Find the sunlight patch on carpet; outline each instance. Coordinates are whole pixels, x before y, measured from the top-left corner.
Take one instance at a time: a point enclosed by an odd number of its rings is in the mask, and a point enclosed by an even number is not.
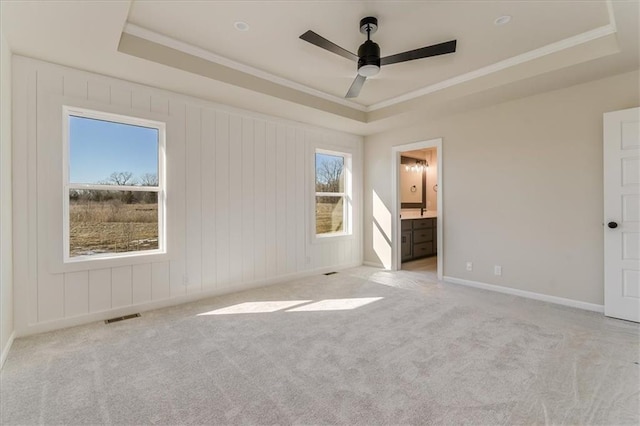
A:
[[[247,302],[203,313],[198,314],[198,316],[215,315],[240,314],[255,313],[268,313],[282,310],[305,303],[311,302],[311,300],[291,300],[287,301],[269,301]]]
[[[246,302],[202,313],[196,315],[198,316],[223,315],[237,314],[270,313],[279,311],[292,312],[334,311],[356,309],[382,299],[384,297],[366,297],[361,298],[326,299],[318,301],[306,300],[274,301],[266,301]]]
[[[288,312],[298,312],[321,311],[349,310],[358,308],[383,299],[382,297],[370,297],[366,298],[356,298],[334,299],[327,299],[286,310]]]

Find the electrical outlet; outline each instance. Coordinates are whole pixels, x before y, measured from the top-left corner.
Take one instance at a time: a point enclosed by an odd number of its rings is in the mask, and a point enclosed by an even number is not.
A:
[[[497,276],[501,276],[502,274],[502,267],[499,265],[495,265],[494,268],[494,274]]]
[[[473,269],[473,263],[471,262],[466,262],[466,270],[468,271],[472,271]]]

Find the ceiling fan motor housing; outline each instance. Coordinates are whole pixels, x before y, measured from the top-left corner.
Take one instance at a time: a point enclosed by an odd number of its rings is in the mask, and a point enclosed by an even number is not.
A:
[[[378,44],[370,40],[366,40],[358,49],[358,73],[365,76],[376,75],[380,68],[380,49]]]

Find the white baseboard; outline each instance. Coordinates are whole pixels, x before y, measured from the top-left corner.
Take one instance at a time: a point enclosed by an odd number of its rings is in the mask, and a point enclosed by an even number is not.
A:
[[[384,265],[382,263],[366,261],[363,261],[362,264],[366,266],[377,267],[375,268],[380,268],[384,269]]]
[[[497,292],[547,302],[556,304],[600,313],[604,313],[604,306],[596,304],[570,299],[554,296],[517,289],[474,281],[457,278],[453,277],[445,276],[443,280],[446,282]]]
[[[6,345],[2,350],[1,354],[0,355],[0,369],[2,368],[6,360],[11,347],[16,336],[15,330],[14,332],[12,332],[8,340]]]
[[[66,318],[30,325],[14,332],[15,337],[21,337],[77,326],[121,316],[153,310],[178,305],[212,297],[239,292],[255,288],[264,287],[310,276],[360,266],[360,261],[346,264],[326,267],[283,275],[267,279],[252,282],[231,284],[225,287],[213,289],[206,289],[202,291],[172,297],[165,299],[97,312],[74,317]],[[5,355],[3,351],[3,359]]]

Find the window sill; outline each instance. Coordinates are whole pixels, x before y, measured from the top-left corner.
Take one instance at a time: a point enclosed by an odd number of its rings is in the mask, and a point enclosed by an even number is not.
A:
[[[102,269],[151,263],[162,262],[170,260],[170,256],[168,252],[163,252],[155,250],[147,253],[141,253],[103,257],[82,257],[72,258],[66,261],[58,261],[51,265],[50,269],[52,273],[62,273],[82,271]]]
[[[339,242],[345,240],[351,240],[355,238],[353,233],[341,233],[337,234],[325,234],[321,236],[315,235],[312,238],[312,244],[322,244]]]

